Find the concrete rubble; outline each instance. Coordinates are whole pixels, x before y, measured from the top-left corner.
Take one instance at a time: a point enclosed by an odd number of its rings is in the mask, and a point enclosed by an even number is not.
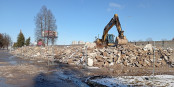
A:
[[[101,67],[113,67],[116,65],[126,66],[133,67],[152,67],[153,65],[153,57],[154,59],[153,46],[150,44],[148,44],[144,47],[137,46],[130,44],[114,47],[100,48],[96,48],[96,44],[94,43],[88,43],[83,46],[50,46],[42,47],[30,46],[19,48],[11,52],[13,54],[25,56],[25,58],[35,59],[44,60],[48,60],[51,54],[52,58],[51,60],[60,62],[65,63],[76,65],[86,65],[91,66],[103,68]],[[155,65],[156,67],[167,66],[174,66],[174,52],[172,48],[165,49],[158,47],[156,47],[155,50]]]

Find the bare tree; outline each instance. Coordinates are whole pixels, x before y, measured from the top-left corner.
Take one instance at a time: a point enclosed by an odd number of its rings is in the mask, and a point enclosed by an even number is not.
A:
[[[152,41],[154,40],[150,37],[145,40],[147,41]]]
[[[47,14],[48,16],[48,31],[52,30],[50,31],[56,31],[57,29],[56,21],[55,18],[52,13],[51,10],[48,10]],[[48,45],[48,39],[49,41],[50,43],[51,41],[52,45],[54,44],[56,40],[55,37],[48,37],[47,42]],[[48,34],[49,36],[49,31]]]
[[[0,48],[4,47],[3,46],[3,42],[4,38],[3,40],[3,34],[0,33]]]
[[[144,40],[141,39],[136,42],[142,42]]]
[[[36,28],[35,29],[35,40],[38,41],[39,39],[43,39],[42,35],[43,27],[43,18],[41,13],[38,13],[35,19]]]
[[[12,43],[11,37],[7,34],[4,34],[4,40],[5,44],[4,45],[7,49],[8,51],[8,48]]]
[[[52,10],[47,9],[47,8],[46,6],[42,6],[41,10],[40,11],[35,18],[35,22],[36,26],[35,31],[35,38],[37,42],[39,39],[43,39],[41,40],[48,45],[48,43],[50,43],[54,44],[57,38],[53,37],[49,37],[50,33],[49,35],[50,32],[49,31],[56,31],[57,29],[56,20],[54,16],[51,11]],[[43,36],[42,37],[42,32],[46,32],[44,31],[48,31],[48,36],[47,37]]]
[[[12,43],[11,37],[7,34],[5,32],[4,34],[0,34],[0,48],[5,48],[6,47],[8,51],[8,48]]]
[[[166,40],[168,39],[165,38],[161,39],[161,41],[168,41]]]
[[[133,42],[138,42],[135,40],[133,40]]]

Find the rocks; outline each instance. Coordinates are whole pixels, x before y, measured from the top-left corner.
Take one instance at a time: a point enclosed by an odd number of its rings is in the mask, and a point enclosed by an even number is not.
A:
[[[89,66],[104,67],[113,67],[119,65],[130,67],[152,67],[153,63],[154,54],[153,51],[152,46],[153,45],[149,44],[144,47],[141,47],[130,44],[118,46],[116,47],[109,47],[100,49],[95,47],[97,45],[93,43],[88,43],[83,46],[66,46],[42,47],[25,47],[17,49],[12,53],[17,54],[21,54],[21,52],[23,52],[22,54],[30,58],[46,60],[48,59],[48,55],[50,55],[54,56],[55,60],[59,62],[77,65],[84,65],[85,63]],[[157,67],[164,66],[167,64],[173,64],[174,62],[174,53],[172,49],[166,49],[166,50],[157,47],[155,50],[155,66]],[[53,49],[54,47],[54,51]]]
[[[152,44],[147,44],[144,48],[145,51],[153,51]]]
[[[96,43],[91,43],[89,42],[84,45],[88,48],[92,48],[96,47]]]
[[[67,61],[68,64],[73,64],[73,59],[70,59],[68,60]]]
[[[66,50],[65,51],[66,54],[70,54],[71,52],[72,51],[68,49]]]
[[[37,56],[41,56],[40,55],[39,51],[38,53],[36,53]]]
[[[170,60],[173,64],[174,62],[174,53],[172,53],[169,58],[169,62]]]
[[[120,53],[117,55],[118,59],[116,62],[117,63],[121,63],[121,53]]]
[[[104,55],[102,56],[106,56],[105,57],[109,54],[106,52],[101,53]]]
[[[92,58],[88,58],[88,66],[93,66],[93,59]]]
[[[96,58],[97,62],[102,62],[103,60],[102,56],[98,55],[94,58]]]

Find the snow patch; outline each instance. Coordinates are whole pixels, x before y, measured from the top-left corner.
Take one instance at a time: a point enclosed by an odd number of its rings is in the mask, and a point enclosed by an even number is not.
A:
[[[117,87],[121,86],[119,87],[135,86],[133,85],[140,86],[158,86],[173,87],[174,85],[174,75],[156,75],[156,77],[155,75],[153,80],[153,77],[154,76],[124,76],[112,78],[106,77],[108,78],[99,78],[91,80],[92,81],[97,83],[100,84],[110,87],[116,86]]]

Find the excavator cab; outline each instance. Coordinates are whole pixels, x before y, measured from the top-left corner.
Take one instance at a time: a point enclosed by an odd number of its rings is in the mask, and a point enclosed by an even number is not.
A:
[[[107,41],[107,45],[112,46],[116,45],[115,44],[114,36],[115,37],[113,34],[107,34],[106,41]]]

